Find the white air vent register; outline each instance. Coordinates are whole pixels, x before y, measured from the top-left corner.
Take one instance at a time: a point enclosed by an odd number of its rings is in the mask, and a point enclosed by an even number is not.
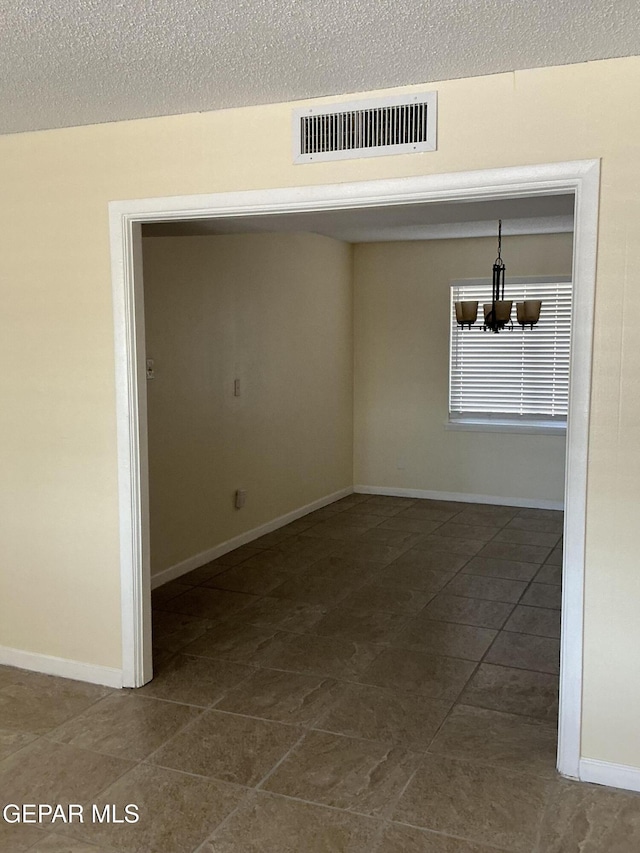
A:
[[[436,92],[425,93],[338,103],[315,108],[303,108],[293,111],[293,134],[294,164],[387,155],[432,151],[436,149],[436,113],[437,103]]]

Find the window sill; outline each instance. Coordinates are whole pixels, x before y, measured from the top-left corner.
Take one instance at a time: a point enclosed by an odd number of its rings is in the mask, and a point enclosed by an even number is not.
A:
[[[473,431],[530,434],[543,434],[561,436],[566,436],[566,423],[555,423],[551,421],[532,421],[526,422],[491,419],[469,418],[470,419],[450,420],[445,423],[445,429],[455,431]]]

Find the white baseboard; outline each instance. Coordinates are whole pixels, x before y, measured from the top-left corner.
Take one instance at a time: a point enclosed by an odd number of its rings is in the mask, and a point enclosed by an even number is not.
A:
[[[581,781],[594,783],[627,790],[640,791],[640,767],[627,766],[593,759],[581,758],[579,764],[579,777]]]
[[[353,487],[347,487],[328,495],[261,525],[185,560],[151,576],[151,588],[154,589],[218,558],[241,546],[249,543],[266,534],[274,531],[294,521],[315,510],[320,509],[336,501],[353,493]]]
[[[121,688],[123,683],[122,670],[99,665],[95,665],[73,660],[6,647],[0,647],[0,664],[10,666],[41,673],[110,687]]]
[[[563,502],[512,498],[462,493],[356,485],[342,489],[286,514],[186,559],[151,576],[151,588],[155,589],[170,581],[174,580],[243,545],[248,544],[261,536],[274,531],[296,520],[313,511],[324,507],[353,493],[417,498],[437,500],[503,505],[532,508],[563,510]]]
[[[358,494],[367,494],[447,501],[452,501],[531,508],[557,510],[564,510],[564,502],[539,499],[533,499],[462,493],[414,489],[360,485],[355,485],[353,491]]]

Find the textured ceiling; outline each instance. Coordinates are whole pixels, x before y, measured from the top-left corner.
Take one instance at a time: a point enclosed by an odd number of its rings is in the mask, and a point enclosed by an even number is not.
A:
[[[635,0],[208,0],[0,0],[0,133],[66,126],[284,101],[626,55],[640,54],[640,4]]]

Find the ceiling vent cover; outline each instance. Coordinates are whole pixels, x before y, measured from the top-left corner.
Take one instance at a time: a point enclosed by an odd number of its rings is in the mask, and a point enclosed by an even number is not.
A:
[[[295,110],[293,114],[293,131],[294,163],[305,163],[386,155],[432,151],[436,149],[436,92],[371,99]]]

